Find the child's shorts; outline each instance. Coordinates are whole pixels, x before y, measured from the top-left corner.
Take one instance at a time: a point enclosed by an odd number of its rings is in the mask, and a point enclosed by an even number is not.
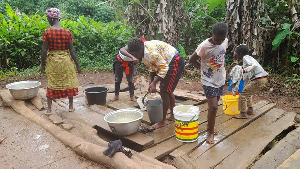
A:
[[[207,99],[208,98],[209,98],[221,96],[223,95],[223,92],[224,86],[218,87],[220,88],[216,88],[209,86],[207,86],[203,85],[203,89]]]
[[[172,93],[175,89],[177,85],[182,73],[184,68],[185,62],[183,58],[180,54],[176,54],[171,61],[169,65],[169,69],[165,78],[161,80],[160,87],[160,91],[163,92]]]

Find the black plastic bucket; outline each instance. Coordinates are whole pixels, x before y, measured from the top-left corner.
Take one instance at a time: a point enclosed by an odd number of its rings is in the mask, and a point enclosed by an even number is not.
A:
[[[106,103],[106,101],[107,93],[109,89],[106,87],[90,87],[92,88],[88,88],[84,90],[86,97],[88,105],[95,105],[93,104],[100,105],[105,105]]]

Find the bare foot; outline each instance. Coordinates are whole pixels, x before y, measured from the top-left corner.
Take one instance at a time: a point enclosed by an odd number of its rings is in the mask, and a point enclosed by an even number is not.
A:
[[[247,113],[243,112],[242,112],[239,114],[234,116],[234,118],[239,119],[248,119],[248,117]]]
[[[75,108],[69,108],[68,112],[69,111],[70,112],[74,112],[75,110]]]
[[[134,102],[136,102],[136,100],[135,96],[131,97],[130,96],[130,100]]]
[[[173,121],[175,120],[174,115],[171,114],[170,116],[166,118],[166,120]]]
[[[218,133],[215,129],[213,134],[215,135],[218,135]],[[209,128],[207,123],[207,131],[209,131]]]
[[[166,124],[161,122],[157,122],[159,123],[155,123],[154,125],[150,126],[150,130],[153,130],[164,127],[165,125],[166,127]]]
[[[210,144],[214,144],[215,143],[214,140],[214,133],[212,134],[208,134],[208,136],[206,140],[206,143]]]
[[[247,114],[248,115],[255,115],[255,113],[253,111],[253,107],[248,107]]]
[[[112,100],[112,101],[116,101],[119,100],[119,96],[115,96]]]

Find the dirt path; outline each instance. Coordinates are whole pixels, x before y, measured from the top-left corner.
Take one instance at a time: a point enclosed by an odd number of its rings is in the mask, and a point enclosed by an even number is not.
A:
[[[0,140],[7,135],[7,139],[3,141],[0,145],[0,168],[16,168],[14,169],[23,168],[70,168],[87,169],[85,168],[94,169],[103,169],[108,167],[106,167],[86,159],[77,155],[74,151],[67,147],[56,139],[53,136],[38,125],[30,121],[24,117],[18,114],[11,109],[0,106]]]

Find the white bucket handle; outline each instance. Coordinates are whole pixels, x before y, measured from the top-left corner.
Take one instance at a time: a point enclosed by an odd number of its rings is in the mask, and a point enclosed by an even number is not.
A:
[[[191,120],[187,121],[189,122],[184,122],[183,124],[179,125],[175,123],[175,126],[180,127],[185,126],[183,125],[188,125],[194,118],[196,115],[194,115]]]

